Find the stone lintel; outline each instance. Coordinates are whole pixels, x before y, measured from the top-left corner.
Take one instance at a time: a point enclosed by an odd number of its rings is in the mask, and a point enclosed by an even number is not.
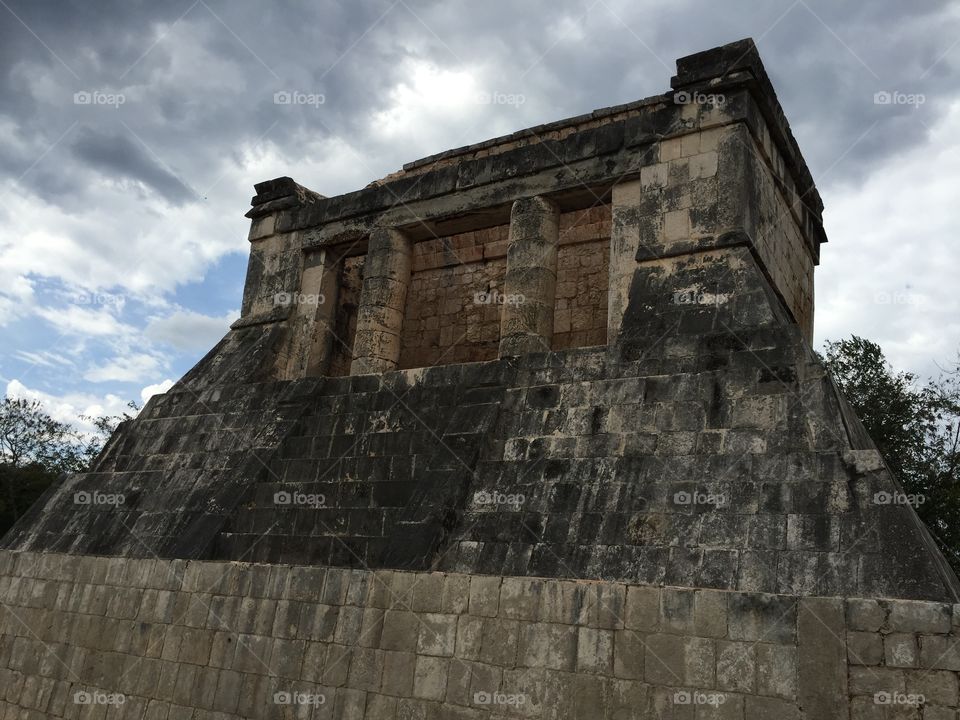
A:
[[[287,209],[293,208],[323,200],[325,196],[308,189],[298,184],[290,177],[285,176],[255,184],[256,195],[251,199],[251,209],[244,215],[254,220]]]

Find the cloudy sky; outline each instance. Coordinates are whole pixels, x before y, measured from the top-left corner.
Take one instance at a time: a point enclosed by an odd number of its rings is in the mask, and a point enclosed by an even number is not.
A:
[[[0,0],[0,381],[8,394],[42,398],[58,418],[119,410],[178,379],[224,332],[238,314],[247,250],[245,213],[256,182],[285,174],[326,196],[354,190],[418,157],[540,123],[667,91],[675,58],[747,36],[754,37],[826,204],[827,235],[817,279],[817,339],[840,338],[854,333],[879,341],[896,365],[928,374],[955,358],[960,342],[960,238],[960,3],[814,0],[695,1],[597,0],[305,2],[73,0]],[[276,104],[274,96],[287,91],[314,97],[315,103]],[[895,102],[874,102],[885,91]],[[477,102],[495,95],[502,103]]]

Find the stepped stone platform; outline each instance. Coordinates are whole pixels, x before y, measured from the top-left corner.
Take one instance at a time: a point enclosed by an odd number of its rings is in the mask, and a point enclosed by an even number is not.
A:
[[[32,507],[0,543],[0,718],[692,718],[913,718],[958,720],[960,584],[879,453],[812,350],[813,276],[824,237],[821,201],[752,41],[746,40],[680,59],[668,93],[427,157],[357,192],[329,199],[284,177],[258,184],[251,211],[250,255],[241,316],[221,342],[172,388],[119,428],[89,472],[65,478]]]

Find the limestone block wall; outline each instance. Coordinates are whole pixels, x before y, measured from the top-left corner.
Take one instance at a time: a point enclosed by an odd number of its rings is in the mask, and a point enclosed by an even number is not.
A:
[[[523,302],[505,293],[506,258],[509,241],[509,224],[501,225],[418,242],[413,250],[413,268],[403,321],[399,368],[404,369],[447,364],[492,360],[498,356],[502,311],[507,302]],[[599,204],[593,207],[561,213],[559,224],[559,242],[554,324],[553,349],[601,345],[606,343],[607,305],[607,284],[611,211],[609,204]]]
[[[484,719],[488,718],[625,719],[845,720],[875,718],[956,719],[960,662],[960,605],[897,600],[823,598],[533,578],[120,558],[0,552],[0,718],[203,718]]]
[[[561,214],[557,270],[556,298],[552,349],[556,350],[607,344],[608,282],[610,253],[611,205],[599,205],[583,210]]]
[[[756,184],[751,210],[754,216],[753,233],[755,246],[766,270],[770,274],[774,286],[781,295],[808,339],[812,338],[814,302],[814,264],[809,243],[805,241],[796,217],[805,200],[786,180],[788,176],[782,156],[772,143],[764,125],[760,141],[751,141],[753,176]]]
[[[272,228],[263,228],[256,222],[250,233],[251,248],[245,283],[242,312],[244,316],[269,317],[278,310],[277,296],[286,293],[291,294],[299,291],[302,270],[302,256],[298,251],[300,243],[300,232],[278,233],[274,234]],[[256,235],[269,230],[269,234],[260,238]]]
[[[432,365],[490,360],[497,357],[502,304],[498,300],[503,292],[503,280],[505,272],[508,224],[421,242],[415,245],[413,270],[404,319],[400,368],[426,367]]]
[[[754,138],[745,126],[728,126],[691,133],[663,141],[658,152],[660,161],[640,177],[641,205],[658,211],[652,215],[641,238],[641,251],[656,247],[660,255],[675,252],[674,246],[690,239],[705,238],[733,229],[740,223],[749,234],[764,269],[769,273],[772,283],[808,339],[812,337],[814,257],[809,242],[804,239],[796,217],[805,201],[790,183],[783,158],[771,140],[766,125],[760,123],[757,129],[761,139]],[[729,179],[741,162],[739,154],[750,158],[749,172],[743,175],[743,187],[737,188]],[[745,205],[739,205],[728,196],[748,192]]]

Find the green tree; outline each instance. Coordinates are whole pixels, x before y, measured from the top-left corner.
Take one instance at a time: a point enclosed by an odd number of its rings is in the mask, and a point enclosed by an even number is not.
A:
[[[88,469],[119,422],[132,418],[126,412],[118,416],[82,417],[96,428],[92,433],[82,433],[70,425],[56,420],[45,412],[40,402],[6,397],[0,405],[0,484],[2,491],[0,498],[0,536],[65,472],[82,472]],[[129,403],[130,409],[140,410],[136,403]]]
[[[91,416],[81,415],[79,418],[90,423],[94,426],[94,432],[82,437],[78,459],[81,471],[88,469],[93,464],[105,445],[120,423],[134,418],[142,406],[134,401],[129,401],[126,406],[133,411],[133,415],[125,411],[119,415]]]
[[[925,500],[916,508],[951,563],[960,573],[960,363],[936,377],[922,382],[916,374],[894,370],[877,343],[852,335],[851,339],[825,343],[824,359],[827,367],[858,415],[883,456],[908,493],[922,495]]]

